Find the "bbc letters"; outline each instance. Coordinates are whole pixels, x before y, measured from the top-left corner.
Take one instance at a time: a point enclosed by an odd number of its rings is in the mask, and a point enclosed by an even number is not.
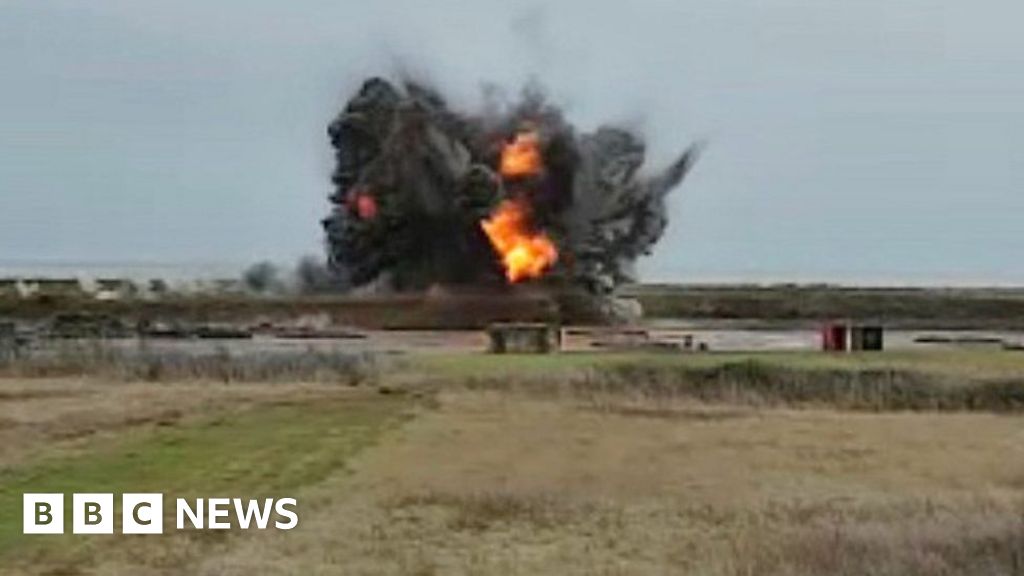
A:
[[[28,534],[61,534],[65,532],[67,516],[70,516],[72,534],[113,534],[117,530],[124,534],[163,534],[165,529],[164,495],[159,493],[126,493],[121,495],[120,521],[116,522],[115,494],[105,493],[77,493],[70,496],[70,508],[65,516],[66,495],[57,493],[23,495],[23,533]],[[224,530],[233,528],[290,530],[298,526],[297,502],[294,498],[264,499],[220,498],[177,498],[173,500],[175,529]]]

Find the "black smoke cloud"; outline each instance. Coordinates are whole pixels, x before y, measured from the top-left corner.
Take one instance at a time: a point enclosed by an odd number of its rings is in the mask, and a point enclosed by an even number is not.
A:
[[[580,134],[537,88],[526,89],[516,103],[485,107],[486,113],[456,113],[435,89],[409,80],[396,83],[373,77],[353,96],[328,129],[336,160],[331,214],[323,221],[330,266],[336,275],[356,286],[370,284],[393,290],[420,290],[436,284],[507,285],[499,260],[480,225],[502,200],[513,196],[529,200],[533,226],[553,240],[559,251],[558,263],[538,282],[551,284],[566,283],[595,294],[608,294],[621,283],[633,280],[633,264],[659,240],[667,224],[665,196],[679,185],[696,160],[700,149],[692,145],[665,170],[653,175],[641,175],[646,150],[642,139],[628,129],[606,126]],[[526,129],[539,135],[545,171],[523,190],[522,183],[503,180],[496,171],[502,147]]]

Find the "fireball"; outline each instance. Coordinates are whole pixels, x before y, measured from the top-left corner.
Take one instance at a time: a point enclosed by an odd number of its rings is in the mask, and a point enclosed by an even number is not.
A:
[[[503,200],[492,215],[480,224],[501,259],[507,279],[513,283],[528,279],[540,277],[545,271],[557,262],[558,252],[554,244],[546,234],[532,230],[530,224],[530,208],[522,199]]]
[[[505,145],[502,150],[499,169],[501,176],[507,179],[524,178],[539,175],[543,169],[543,162],[539,135],[533,131],[525,131],[517,134],[512,142]]]

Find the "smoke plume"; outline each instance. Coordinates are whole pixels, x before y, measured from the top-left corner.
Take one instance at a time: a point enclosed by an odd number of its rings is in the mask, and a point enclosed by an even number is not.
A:
[[[667,223],[665,196],[681,182],[698,157],[698,147],[692,146],[665,170],[653,175],[641,175],[646,148],[639,135],[610,125],[580,134],[537,89],[527,89],[515,104],[489,106],[484,113],[457,113],[434,89],[408,80],[397,84],[373,77],[354,95],[327,130],[336,156],[331,214],[324,220],[329,262],[335,273],[357,286],[373,283],[394,290],[418,290],[437,284],[507,285],[522,282],[565,284],[603,295],[632,278],[634,261],[648,253],[661,236]]]

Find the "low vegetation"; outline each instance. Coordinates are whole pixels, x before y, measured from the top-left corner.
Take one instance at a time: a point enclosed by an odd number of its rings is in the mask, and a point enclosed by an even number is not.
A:
[[[129,327],[146,320],[171,320],[185,324],[198,323],[226,323],[250,325],[269,319],[284,322],[312,316],[327,316],[336,325],[389,329],[477,329],[497,320],[555,320],[557,316],[550,298],[533,295],[460,294],[458,298],[448,297],[444,294],[404,294],[381,296],[348,296],[324,294],[298,296],[229,294],[174,294],[151,300],[133,299],[102,301],[87,297],[35,297],[27,299],[0,296],[0,318],[21,320],[27,322],[44,322],[61,313],[90,315],[115,318]]]
[[[43,412],[48,404],[35,399],[5,400],[2,415],[9,426],[24,428],[20,432],[4,431],[5,439],[21,437],[32,449],[6,454],[0,465],[0,510],[20,510],[22,492],[88,493],[161,492],[173,497],[267,497],[296,496],[330,476],[347,473],[349,459],[372,443],[389,427],[400,422],[411,405],[401,398],[319,385],[287,386],[285,390],[262,390],[247,384],[240,390],[200,390],[188,384],[94,384],[68,388],[65,384],[50,383],[51,407],[60,411],[60,393],[80,396],[80,409],[64,410],[57,418]],[[127,562],[153,563],[149,568],[175,571],[176,556],[211,553],[225,543],[205,532],[172,534],[164,541],[132,542],[128,536],[104,540],[67,534],[52,540],[22,537],[19,513],[0,516],[0,556],[29,573],[44,565],[46,573],[81,574],[102,559],[118,558]],[[106,410],[105,417],[89,419],[80,413],[82,409]],[[122,408],[102,405],[113,400],[94,396],[118,396]],[[128,406],[138,410],[129,420],[118,420]],[[161,403],[161,407],[137,407],[144,399]],[[165,510],[166,522],[174,523],[173,510]],[[38,427],[50,432],[39,438]]]
[[[753,285],[691,286],[669,285],[639,285],[626,290],[627,294],[640,300],[647,316],[662,318],[697,318],[819,323],[822,319],[843,318],[867,321],[883,321],[890,326],[962,328],[1021,328],[1024,324],[1024,290],[1009,288],[863,288],[821,285],[795,285]]]
[[[974,413],[845,413],[815,409],[797,410],[715,406],[678,400],[671,411],[620,411],[595,410],[566,398],[540,399],[507,391],[441,391],[438,408],[407,424],[396,438],[365,456],[359,468],[361,497],[342,500],[307,517],[307,530],[292,540],[263,535],[225,556],[199,564],[207,573],[242,574],[269,565],[270,573],[427,574],[720,574],[724,575],[911,574],[1019,574],[1024,547],[1024,455],[1018,418]],[[306,550],[331,550],[328,557],[305,558]]]
[[[271,372],[242,367],[226,380],[207,370],[168,372],[151,382],[131,370],[95,370],[85,377],[0,377],[0,510],[18,510],[21,492],[150,491],[197,496],[295,496],[300,501],[300,526],[292,531],[177,532],[154,538],[26,537],[19,534],[18,515],[0,516],[0,571],[15,574],[247,575],[252,574],[562,574],[861,575],[1024,575],[1024,433],[1020,397],[1024,357],[1011,352],[973,351],[948,354],[568,354],[557,356],[427,356],[361,364],[360,386],[348,386],[347,368]]]
[[[41,350],[12,356],[0,357],[0,376],[23,377],[89,376],[126,381],[160,382],[164,381],[205,380],[228,382],[319,381],[355,385],[371,382],[375,374],[374,359],[371,355],[309,349],[294,351],[263,351],[233,352],[223,345],[201,353],[143,346],[120,347],[99,341],[70,341]]]
[[[517,390],[543,396],[570,396],[597,402],[630,398],[656,402],[686,399],[708,403],[757,406],[813,406],[852,410],[978,410],[1004,412],[1024,411],[1024,354],[1001,352],[975,352],[832,355],[813,353],[710,354],[683,355],[585,354],[544,357],[521,356],[505,359],[483,356],[429,358],[426,363],[445,378],[455,376],[469,389]]]
[[[454,293],[455,298],[443,293],[394,295],[381,297],[334,295],[317,288],[304,295],[270,293],[166,293],[150,299],[129,298],[104,302],[87,296],[51,295],[28,298],[0,295],[0,318],[44,320],[58,313],[84,313],[113,316],[131,324],[144,319],[173,319],[184,322],[225,322],[254,323],[256,318],[293,318],[304,315],[328,314],[336,323],[372,328],[480,328],[495,320],[571,320],[590,322],[584,318],[594,315],[571,294],[541,295],[532,294]],[[1021,329],[1024,325],[1024,289],[862,288],[820,285],[781,285],[765,286],[639,285],[623,289],[622,296],[639,300],[648,318],[732,320],[747,325],[817,325],[825,319],[836,318],[885,323],[889,327],[940,328]],[[274,278],[253,279],[256,286],[274,285]],[[321,281],[311,277],[308,282],[315,284]]]

